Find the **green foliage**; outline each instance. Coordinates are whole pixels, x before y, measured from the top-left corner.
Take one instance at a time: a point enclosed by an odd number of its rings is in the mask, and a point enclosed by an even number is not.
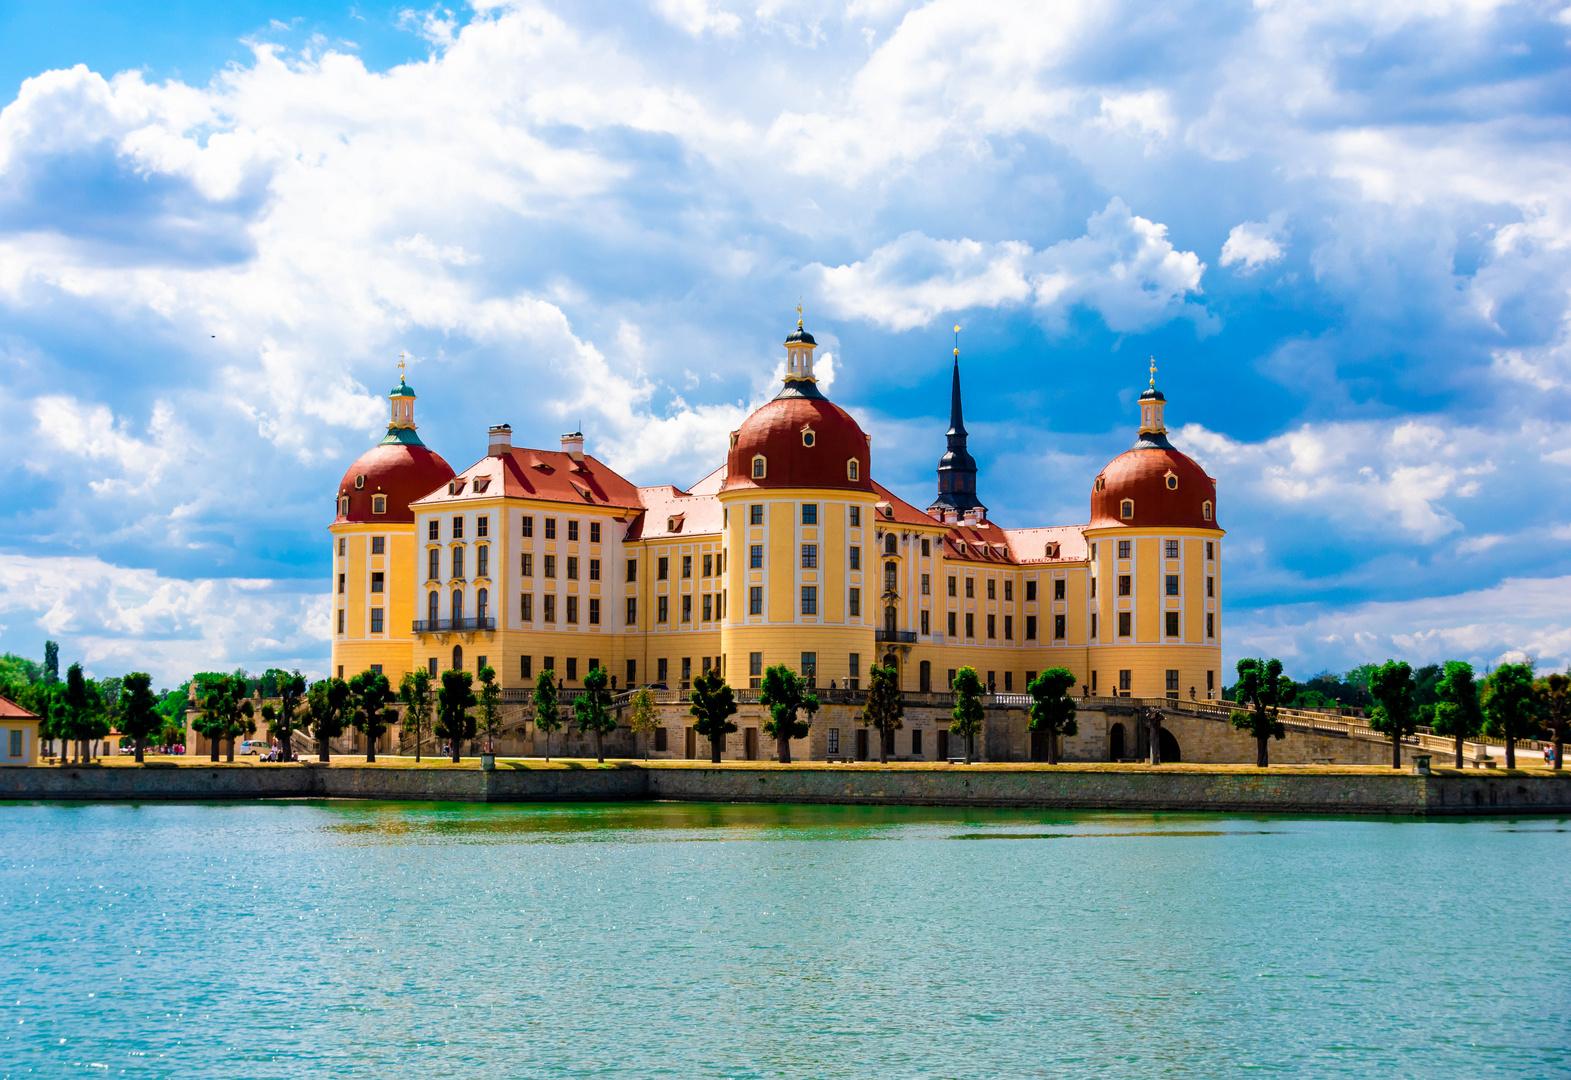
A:
[[[501,690],[494,668],[486,664],[479,672],[480,692],[478,699],[479,711],[476,722],[477,733],[485,737],[488,753],[494,753],[494,739],[502,731],[502,719],[500,699]]]
[[[1048,734],[1048,764],[1057,764],[1057,740],[1060,735],[1073,735],[1077,733],[1076,704],[1069,692],[1078,682],[1074,672],[1062,667],[1056,667],[1042,672],[1028,684],[1027,691],[1033,700],[1029,711],[1028,730]]]
[[[1372,697],[1379,702],[1379,715],[1370,714],[1370,728],[1398,740],[1416,731],[1415,685],[1410,665],[1405,662],[1390,660],[1376,669],[1370,679],[1369,687]]]
[[[245,680],[219,675],[205,681],[206,692],[200,703],[201,714],[195,725],[197,730],[210,740],[212,756],[216,760],[219,744],[226,739],[230,741],[230,754],[233,755],[233,740],[254,731],[253,706],[247,695]]]
[[[435,733],[448,740],[453,761],[459,760],[461,742],[475,738],[475,719],[470,710],[478,701],[472,689],[473,676],[468,672],[451,669],[442,673],[441,686],[438,693]]]
[[[345,728],[346,712],[351,695],[348,684],[342,679],[334,677],[312,684],[307,695],[307,707],[304,713],[302,727],[313,735],[318,745],[319,760],[328,760],[330,740],[342,734]]]
[[[649,741],[659,726],[659,715],[653,691],[645,687],[633,693],[630,700],[630,726],[635,735],[642,735],[645,742],[646,759],[649,751]]]
[[[375,742],[386,732],[388,725],[397,718],[396,711],[389,707],[394,695],[390,682],[383,673],[367,669],[349,680],[350,698],[350,724],[367,738],[369,760],[374,760]]]
[[[811,729],[811,717],[818,711],[819,703],[815,695],[810,692],[805,680],[786,665],[777,665],[766,668],[762,682],[760,703],[770,710],[770,718],[762,724],[766,734],[779,740],[799,739],[805,737]],[[798,719],[798,714],[805,712],[809,719],[804,721]]]
[[[602,667],[596,666],[586,673],[584,680],[584,693],[574,702],[574,712],[580,734],[587,731],[595,734],[598,761],[604,761],[603,736],[617,728],[617,721],[609,710],[611,695],[608,688],[609,678],[607,673]]]
[[[1285,729],[1279,720],[1279,709],[1291,697],[1294,689],[1292,680],[1282,675],[1282,663],[1277,659],[1244,658],[1238,661],[1236,667],[1239,681],[1235,684],[1233,700],[1247,706],[1247,711],[1235,711],[1230,718],[1234,727],[1246,731],[1255,739],[1285,738]]]
[[[949,729],[951,733],[970,739],[981,731],[985,712],[981,700],[984,688],[976,670],[968,666],[957,671],[952,687],[956,697],[956,703],[952,712],[952,722]]]
[[[864,725],[872,726],[880,732],[880,760],[885,761],[891,732],[903,728],[903,697],[899,685],[898,670],[894,665],[880,666],[875,663],[870,667],[868,694],[861,718]]]
[[[142,760],[144,747],[150,737],[162,728],[164,718],[157,712],[157,701],[152,692],[150,674],[133,672],[126,675],[121,682],[120,720],[119,729],[122,734],[132,739],[138,761]]]
[[[1483,703],[1483,711],[1486,719],[1484,729],[1489,736],[1512,741],[1528,737],[1538,729],[1538,704],[1533,687],[1533,669],[1530,663],[1499,665],[1489,676],[1486,682],[1487,691]]]
[[[273,669],[268,674],[272,681],[274,694],[279,700],[279,707],[264,706],[264,714],[268,723],[270,736],[279,739],[282,760],[293,760],[292,734],[307,693],[307,681],[298,669],[292,672]]]
[[[64,692],[60,699],[64,709],[62,734],[64,738],[83,742],[104,737],[111,731],[102,699],[96,685],[85,678],[80,663],[73,663],[68,670]]]
[[[0,656],[0,685],[11,687],[31,686],[43,680],[43,669],[42,665],[24,657],[8,652]]]
[[[45,658],[43,666],[43,681],[48,685],[53,685],[59,682],[59,644],[52,640],[46,640],[45,647]]]
[[[551,735],[562,727],[563,723],[560,711],[559,693],[554,670],[549,668],[542,671],[537,678],[533,697],[534,711],[534,722],[538,728],[546,733],[546,761],[550,759],[550,745]]]
[[[432,707],[429,670],[419,667],[402,676],[398,694],[406,707],[404,717],[404,731],[413,733],[416,759],[420,760],[422,740],[425,732],[431,727]]]
[[[1466,739],[1475,737],[1482,728],[1483,718],[1474,671],[1471,664],[1461,661],[1446,661],[1443,674],[1434,687],[1439,701],[1434,705],[1432,727],[1436,734],[1447,737]]]
[[[730,718],[737,710],[733,691],[716,670],[699,676],[694,680],[690,698],[690,714],[695,717],[694,730],[710,741],[712,761],[719,762],[725,737],[739,729]]]

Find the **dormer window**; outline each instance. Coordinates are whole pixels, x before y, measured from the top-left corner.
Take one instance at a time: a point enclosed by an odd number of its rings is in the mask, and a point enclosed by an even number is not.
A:
[[[1058,542],[1050,542],[1045,545],[1045,556],[1048,558],[1059,558],[1060,546]]]
[[[355,478],[355,483],[354,485],[356,490],[360,490],[364,488],[365,480],[364,474],[358,474]]]
[[[1178,477],[1170,471],[1165,474],[1165,484],[1168,490],[1177,490],[1178,486]]]
[[[752,479],[759,479],[765,478],[766,474],[766,458],[762,455],[757,455],[752,460]]]
[[[474,493],[483,493],[488,489],[489,483],[489,478],[480,478],[476,477],[472,482],[471,488]]]
[[[1213,514],[1213,504],[1209,501],[1202,502],[1202,516],[1204,521],[1211,521]]]
[[[387,506],[387,497],[382,494],[377,494],[372,496],[372,510],[373,514],[385,514]]]
[[[739,430],[730,432],[730,447],[734,449],[739,441]]]
[[[814,431],[810,428],[804,428],[802,431],[802,442],[804,447],[811,447],[815,445],[816,435]]]
[[[450,482],[448,487],[449,495],[459,495],[462,491],[465,483],[461,480],[454,480]]]
[[[342,496],[339,501],[339,510],[340,516],[349,516],[350,501],[348,496]]]
[[[1105,488],[1105,478],[1099,475],[1095,480],[1093,486],[1093,492],[1102,492]]]
[[[667,532],[673,532],[676,530],[676,520],[673,518],[668,518],[667,525]]]
[[[860,465],[859,460],[855,458],[850,458],[847,463],[847,479],[853,481],[859,481]]]
[[[1120,518],[1127,520],[1131,520],[1134,515],[1134,501],[1131,499],[1123,499],[1120,505]]]

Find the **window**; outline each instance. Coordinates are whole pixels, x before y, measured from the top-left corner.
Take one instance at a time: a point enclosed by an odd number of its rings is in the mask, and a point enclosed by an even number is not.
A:
[[[1132,519],[1134,515],[1134,500],[1126,499],[1121,501],[1120,508],[1120,518],[1127,520]]]
[[[438,661],[436,657],[428,658],[428,666],[429,674],[434,678],[438,673]]]
[[[370,612],[370,633],[382,633],[384,612],[383,608],[373,608]]]
[[[1119,690],[1125,692],[1131,691],[1132,686],[1132,681],[1131,677],[1132,673],[1131,669],[1121,669],[1119,672]]]
[[[750,652],[749,657],[749,681],[750,688],[756,689],[761,687],[761,678],[763,669],[762,652]]]
[[[1169,574],[1165,576],[1165,595],[1170,596],[1179,596],[1179,576],[1175,574]]]
[[[968,576],[965,580],[965,594],[967,599],[974,599],[975,595],[975,578]]]
[[[371,574],[371,593],[380,593],[384,592],[385,577],[383,572],[378,571]]]
[[[705,593],[702,598],[702,621],[707,622],[712,621],[713,617],[713,595]]]
[[[927,596],[931,595],[930,578],[930,574],[924,573],[920,575],[920,587],[921,595]]]
[[[755,569],[762,568],[763,562],[763,545],[759,544],[750,545],[749,564],[750,568]]]
[[[1065,640],[1067,636],[1067,616],[1062,614],[1054,615],[1054,640]]]
[[[566,556],[566,580],[578,580],[579,572],[579,558],[576,556]]]
[[[691,555],[684,555],[682,558],[682,573],[681,575],[683,579],[692,579],[693,560]]]
[[[439,619],[439,594],[435,591],[428,593],[428,604],[427,617],[433,630]]]
[[[931,543],[930,538],[924,537],[921,542],[921,555],[924,557],[930,557],[931,553]]]
[[[894,562],[885,563],[884,586],[885,593],[896,593],[898,577],[898,564]]]
[[[489,597],[488,590],[484,588],[479,588],[477,592],[476,614],[478,618],[483,620],[488,617]]]
[[[957,595],[956,576],[949,576],[947,580],[947,596],[954,597]]]
[[[815,544],[801,544],[801,567],[805,569],[816,569],[818,562],[818,546]]]
[[[1205,620],[1205,629],[1207,638],[1215,638],[1215,628],[1214,623],[1215,617],[1215,613],[1206,613]]]
[[[839,752],[839,728],[828,728],[827,751],[830,755],[837,755]]]
[[[987,597],[988,600],[996,600],[996,579],[990,578],[986,581]]]
[[[668,658],[657,658],[657,681],[664,684],[668,681]]]
[[[884,552],[889,555],[898,555],[898,550],[897,538],[892,532],[885,535]]]
[[[520,679],[528,679],[532,678],[532,657],[528,655],[520,655]]]
[[[1176,540],[1165,540],[1164,547],[1165,558],[1171,559],[1175,559],[1179,558],[1179,542]]]
[[[1066,590],[1067,584],[1065,579],[1056,579],[1054,582],[1054,601],[1062,601],[1066,599]]]
[[[552,594],[548,594],[543,597],[543,621],[548,622],[556,622],[556,597]]]
[[[588,622],[592,625],[600,625],[600,599],[591,597],[588,601]]]
[[[657,580],[669,580],[669,557],[662,556],[657,559]]]
[[[598,582],[601,578],[601,560],[597,558],[589,559],[589,580]]]
[[[557,537],[557,520],[553,517],[548,517],[544,519],[544,538],[548,540],[555,540]]]
[[[755,479],[761,479],[766,477],[766,459],[761,455],[752,458],[752,477]]]
[[[338,576],[338,594],[343,596],[346,592],[346,575],[341,572]]]
[[[965,617],[965,634],[966,638],[970,639],[975,637],[975,616],[971,613],[967,613]]]
[[[631,688],[637,683],[637,669],[636,660],[629,658],[626,662],[626,687]],[[658,749],[664,749],[664,742],[662,738],[658,742]],[[659,731],[660,736],[664,734],[664,730],[662,727]]]
[[[591,543],[601,543],[601,522],[591,522],[589,529],[589,538]]]
[[[691,657],[685,657],[681,659],[681,672],[682,688],[685,689],[689,688],[692,677],[692,661]]]
[[[1025,618],[1025,640],[1030,641],[1036,640],[1037,632],[1037,617],[1033,615],[1027,615]]]
[[[1164,612],[1165,616],[1165,635],[1171,637],[1177,637],[1179,634],[1179,612],[1175,611]]]
[[[762,504],[751,504],[749,507],[749,521],[750,525],[762,525],[764,516],[764,508]]]
[[[669,598],[665,596],[661,596],[657,598],[657,623],[664,624],[669,623]]]
[[[343,496],[338,501],[340,516],[347,516],[350,511],[350,500],[348,496]]]
[[[809,688],[816,687],[816,652],[802,652],[800,656],[800,673]]]
[[[1118,613],[1118,635],[1121,637],[1131,637],[1131,613],[1126,611]]]
[[[1032,602],[1036,601],[1037,584],[1036,580],[1028,580],[1025,584],[1025,596],[1024,598],[1026,602]]]
[[[1179,691],[1179,671],[1175,669],[1168,669],[1166,672],[1166,689],[1169,697],[1176,697]]]
[[[1097,578],[1093,575],[1089,581],[1089,597],[1094,600],[1097,596]]]
[[[1097,639],[1098,635],[1098,614],[1094,612],[1090,614],[1090,637],[1093,641]]]
[[[566,679],[572,681],[577,681],[577,657],[569,657],[566,661]]]
[[[489,533],[488,529],[489,523],[489,516],[479,516],[477,519],[477,525],[476,534],[477,538],[483,538],[488,537]]]
[[[577,542],[579,539],[579,522],[576,520],[569,520],[567,524],[568,528],[568,536],[567,538],[569,542]]]
[[[849,588],[848,599],[848,615],[855,617],[861,616],[860,605],[860,589],[856,587]]]
[[[805,526],[817,524],[817,504],[811,503],[804,503],[801,508],[801,523]]]
[[[637,578],[637,566],[638,564],[636,559],[628,559],[626,562],[626,582],[635,582]]]
[[[849,548],[849,562],[848,569],[852,571],[860,571],[861,567],[861,560],[860,558],[861,550],[860,546],[854,545]]]
[[[1202,503],[1202,517],[1204,521],[1212,521],[1213,505],[1209,500]]]
[[[464,593],[459,589],[454,589],[451,594],[451,615],[455,625],[462,620],[463,616],[464,602]]]
[[[1131,550],[1131,541],[1121,539],[1118,543],[1118,559],[1129,559]]]
[[[337,631],[340,635],[346,633],[346,612],[342,609],[338,610]]]
[[[543,558],[543,567],[544,577],[553,579],[557,577],[556,570],[556,556],[551,554],[546,554]]]
[[[385,537],[380,536],[372,537],[371,548],[372,555],[380,555],[385,554]]]
[[[533,577],[533,562],[532,553],[521,553],[521,576],[529,577]]]
[[[712,554],[704,554],[702,564],[702,576],[707,577],[713,576],[714,570],[713,564],[714,558]]]
[[[1131,575],[1124,574],[1118,576],[1118,596],[1131,596]]]
[[[464,520],[462,516],[455,515],[452,520],[452,539],[456,540],[464,538]]]
[[[927,608],[920,611],[920,633],[925,636],[931,635],[930,618],[931,612]]]
[[[378,494],[372,496],[372,510],[373,514],[385,514],[387,511],[387,499],[385,495]]]
[[[489,544],[477,545],[476,575],[480,578],[489,578]]]
[[[762,600],[763,590],[761,586],[753,586],[749,588],[749,615],[762,615]]]
[[[520,615],[521,621],[529,622],[533,620],[533,595],[530,593],[522,593],[520,599]]]
[[[1168,473],[1165,477],[1165,483],[1168,490],[1176,490],[1178,487],[1178,479],[1175,474]]]
[[[947,685],[949,689],[953,689],[953,685],[957,674],[956,669],[948,669],[947,674]]]
[[[1004,584],[1004,601],[1009,602],[1013,600],[1013,583],[1012,579],[1005,579]]]
[[[452,549],[451,557],[452,561],[452,578],[461,580],[465,577],[464,568],[464,560],[465,548],[460,546]]]
[[[527,515],[522,517],[522,536],[525,538],[532,538],[534,534],[533,528],[534,520],[532,515]]]
[[[1004,640],[1013,641],[1013,615],[1004,615]]]
[[[1004,689],[1007,694],[1013,691],[1012,672],[1006,671],[1004,674]]]
[[[630,627],[635,626],[637,622],[637,602],[636,597],[627,597],[625,603],[625,623]]]
[[[852,458],[847,461],[846,475],[848,480],[853,481],[858,481],[860,471],[859,462],[857,458]]]
[[[681,597],[681,621],[689,624],[692,620],[692,595],[688,594]]]
[[[986,617],[986,626],[988,639],[996,639],[996,615],[989,613]]]
[[[727,592],[723,590],[716,595],[715,610],[717,619],[725,619],[725,613]]]
[[[1205,544],[1205,559],[1209,561],[1214,559],[1214,547],[1213,542],[1207,541]]]
[[[957,614],[952,611],[947,613],[947,633],[950,638],[957,637]]]
[[[346,556],[347,550],[347,538],[340,537],[338,541],[338,555],[342,557]],[[432,539],[436,539],[435,533],[436,529],[436,522],[433,521],[431,532],[433,532]]]
[[[1094,563],[1098,557],[1099,543],[1091,543],[1091,559]]]
[[[801,615],[814,615],[818,614],[817,599],[817,586],[801,586]]]
[[[849,509],[849,527],[860,527],[860,513],[861,507],[852,505]]]

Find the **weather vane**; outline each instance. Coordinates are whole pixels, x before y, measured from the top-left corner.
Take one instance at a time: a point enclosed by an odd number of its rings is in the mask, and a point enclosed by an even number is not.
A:
[[[1154,379],[1157,369],[1157,365],[1153,355],[1150,360],[1150,388],[1154,389]]]
[[[955,340],[954,355],[958,358],[958,334],[961,329],[961,325],[957,324],[954,326]]]
[[[405,354],[401,352],[400,355],[400,362],[398,366],[401,383],[404,381],[405,363]]]
[[[799,302],[796,308],[798,315],[798,328],[801,329],[803,325],[802,313],[803,313],[802,299],[799,295]]]

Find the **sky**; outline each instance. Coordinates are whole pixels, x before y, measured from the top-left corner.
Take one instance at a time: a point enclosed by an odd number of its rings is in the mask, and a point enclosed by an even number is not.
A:
[[[516,443],[548,447],[581,426],[591,452],[638,483],[692,484],[723,460],[728,432],[772,392],[800,299],[829,393],[873,435],[873,475],[917,506],[930,501],[946,423],[953,326],[960,324],[966,415],[983,500],[1004,527],[1085,522],[1093,476],[1134,440],[1137,398],[1155,356],[1174,441],[1216,477],[1224,545],[1224,659],[1275,654],[1300,678],[1373,660],[1532,659],[1545,670],[1571,661],[1571,167],[1571,6],[1439,0],[1161,3],[816,0],[490,3],[419,8],[259,0],[111,4],[19,1],[0,10],[0,650],[40,657],[47,637],[98,676],[145,669],[170,686],[203,669],[328,666],[329,524],[339,477],[386,426],[386,394],[405,355],[423,439],[459,469],[484,455],[489,424],[511,422]]]

